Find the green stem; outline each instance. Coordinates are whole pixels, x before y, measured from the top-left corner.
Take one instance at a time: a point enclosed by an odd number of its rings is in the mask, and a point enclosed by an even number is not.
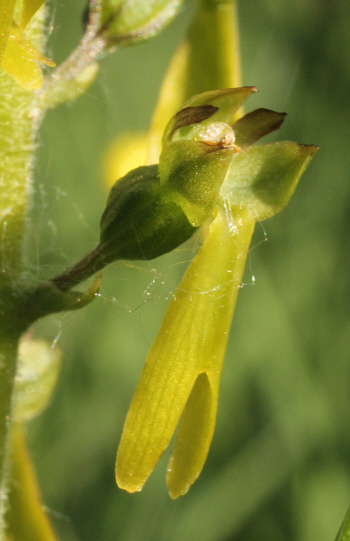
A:
[[[28,205],[28,198],[31,188],[31,174],[36,132],[42,116],[37,106],[37,96],[35,92],[24,89],[0,67],[0,237],[0,439],[0,539],[5,539],[4,528],[4,513],[6,509],[7,461],[8,442],[11,425],[11,410],[19,335],[24,331],[21,315],[17,309],[17,293],[14,284],[23,271],[23,261]],[[40,9],[26,29],[26,37],[36,48],[40,47],[44,18],[44,11]],[[17,2],[15,16],[19,14],[23,2]]]
[[[76,99],[82,92],[86,88],[93,82],[97,73],[98,66],[96,62],[106,46],[106,40],[100,35],[102,0],[95,0],[92,6],[89,18],[89,22],[80,43],[63,63],[55,69],[51,75],[45,78],[44,85],[40,93],[41,105],[46,108],[53,108],[62,103]]]
[[[35,146],[34,136],[41,116],[36,107],[37,98],[35,93],[22,88],[12,77],[0,68],[0,195],[0,260],[1,282],[8,282],[12,276],[21,272],[23,265],[23,247],[24,233],[27,210],[28,195],[31,184],[32,157]],[[26,31],[26,38],[35,46],[39,45],[43,22],[43,12],[41,11],[35,18]]]
[[[0,539],[4,539],[5,524],[4,523],[4,517],[7,505],[7,496],[8,472],[9,466],[8,462],[9,444],[9,438],[11,423],[11,407],[15,374],[18,340],[14,338],[5,336],[0,336],[0,379],[1,383],[0,394],[0,480]]]

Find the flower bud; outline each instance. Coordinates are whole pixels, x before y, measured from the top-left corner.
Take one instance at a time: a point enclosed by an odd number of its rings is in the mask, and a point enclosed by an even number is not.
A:
[[[176,15],[179,11],[183,0],[149,0],[146,2],[143,0],[103,0],[101,4],[101,23],[100,34],[106,40],[107,46],[112,46],[116,44],[129,44],[145,40],[158,34]],[[95,3],[90,0],[90,9],[96,9]]]

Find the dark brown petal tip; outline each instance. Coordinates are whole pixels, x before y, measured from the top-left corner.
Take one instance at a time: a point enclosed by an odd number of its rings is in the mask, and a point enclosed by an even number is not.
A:
[[[232,127],[235,133],[236,141],[237,145],[244,148],[251,145],[264,136],[280,128],[280,127],[284,120],[286,113],[280,113],[264,108],[259,108],[247,114],[234,123]]]
[[[168,141],[172,136],[177,129],[201,122],[209,118],[217,112],[219,108],[212,105],[199,105],[201,106],[187,107],[179,111],[173,118],[173,125],[171,130],[168,136]]]

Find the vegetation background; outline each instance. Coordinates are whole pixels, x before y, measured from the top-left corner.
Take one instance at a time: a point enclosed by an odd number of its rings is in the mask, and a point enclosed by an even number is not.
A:
[[[277,217],[257,226],[235,315],[224,367],[216,433],[204,471],[188,494],[173,503],[165,489],[166,454],[140,494],[130,495],[115,487],[114,460],[124,421],[146,354],[157,332],[170,295],[175,289],[196,246],[192,243],[157,261],[115,264],[105,271],[101,296],[82,312],[52,317],[36,325],[35,335],[47,337],[64,352],[61,379],[48,409],[28,426],[28,436],[45,504],[62,541],[194,541],[333,541],[350,501],[350,279],[350,154],[349,150],[350,26],[350,3],[346,0],[264,0],[239,3],[239,11],[244,85],[257,85],[259,93],[248,100],[247,111],[262,106],[289,113],[284,125],[275,138],[319,145],[321,149],[310,165],[288,207]],[[104,153],[115,137],[126,131],[147,131],[166,68],[190,21],[193,5],[186,3],[180,16],[158,37],[140,46],[118,51],[102,60],[99,79],[78,101],[49,112],[41,129],[39,156],[36,166],[35,240],[28,255],[33,274],[51,277],[95,247],[98,239],[98,225],[107,195],[102,169]],[[59,64],[79,42],[85,0],[70,2],[52,0],[53,16],[48,55]]]

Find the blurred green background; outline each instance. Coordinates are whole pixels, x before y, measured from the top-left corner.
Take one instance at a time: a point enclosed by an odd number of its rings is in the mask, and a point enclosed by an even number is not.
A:
[[[101,296],[83,311],[49,318],[36,326],[36,335],[46,337],[63,351],[64,359],[60,381],[48,409],[27,427],[29,440],[47,510],[62,541],[194,541],[332,541],[350,502],[350,275],[350,157],[349,100],[350,76],[350,3],[346,0],[264,0],[239,3],[244,85],[256,85],[260,91],[247,102],[247,111],[262,106],[289,113],[284,125],[275,138],[320,145],[320,150],[310,165],[288,207],[280,215],[256,227],[244,280],[246,285],[240,291],[223,372],[216,432],[204,471],[186,496],[171,502],[165,487],[165,471],[169,453],[163,458],[140,494],[130,495],[115,487],[114,461],[124,419],[144,361],[170,298],[197,246],[190,244],[158,260],[127,265],[119,262],[105,271]],[[34,241],[28,260],[34,275],[54,276],[97,245],[99,220],[107,194],[102,178],[101,165],[105,150],[115,137],[129,130],[147,130],[166,68],[191,19],[193,4],[186,3],[179,17],[158,37],[140,46],[120,50],[102,60],[98,81],[77,101],[48,112],[41,130],[35,176]],[[85,0],[66,2],[52,0],[53,26],[47,53],[59,64],[79,42]]]

